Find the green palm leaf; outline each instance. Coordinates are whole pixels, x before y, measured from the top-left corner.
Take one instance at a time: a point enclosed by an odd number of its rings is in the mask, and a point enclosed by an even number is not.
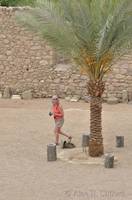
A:
[[[49,43],[53,47],[57,50],[75,61],[78,65],[82,67],[87,74],[91,76],[89,77],[94,80],[102,80],[105,74],[111,69],[111,65],[115,58],[126,53],[131,49],[132,45],[132,0],[78,0],[80,1],[72,0],[58,0],[56,4],[54,1],[40,1],[36,8],[31,10],[24,13],[19,13],[19,17],[22,22],[26,25],[31,28],[35,31],[40,33]]]

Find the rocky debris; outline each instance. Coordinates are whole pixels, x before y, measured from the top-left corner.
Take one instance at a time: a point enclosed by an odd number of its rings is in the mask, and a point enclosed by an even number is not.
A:
[[[12,95],[12,91],[10,87],[6,87],[4,90],[3,94],[3,98],[6,99],[10,99]]]
[[[124,103],[128,103],[128,94],[127,90],[123,90],[122,93],[122,102]]]
[[[55,65],[55,71],[63,71],[64,72],[71,69],[72,67],[72,65],[70,64],[60,64],[62,63]]]
[[[111,96],[112,97],[108,97],[107,102],[109,104],[113,105],[114,104],[118,104],[119,103],[118,98]]]
[[[73,102],[78,102],[80,100],[80,96],[76,96],[78,95],[74,96],[73,96],[70,101]]]
[[[32,93],[32,91],[31,90],[27,90],[28,91],[24,91],[22,94],[22,99],[29,100],[33,98]]]
[[[19,95],[12,95],[12,99],[21,99],[21,96]]]
[[[70,101],[72,99],[70,98],[72,97],[69,96],[65,97],[65,99],[66,101]]]

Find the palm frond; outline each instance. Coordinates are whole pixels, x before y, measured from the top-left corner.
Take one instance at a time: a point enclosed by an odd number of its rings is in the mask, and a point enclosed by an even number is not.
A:
[[[113,60],[119,56],[125,54],[132,46],[132,0],[81,0],[77,1],[75,0],[58,0],[57,2],[45,0],[42,4],[41,2],[36,8],[24,13],[18,15],[23,23],[42,35],[54,48],[68,56],[72,59],[89,75],[91,79],[96,80],[102,80],[105,74],[110,71]]]

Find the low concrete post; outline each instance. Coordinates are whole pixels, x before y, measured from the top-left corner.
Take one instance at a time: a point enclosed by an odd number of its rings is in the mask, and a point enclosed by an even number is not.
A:
[[[47,146],[47,161],[56,161],[57,159],[56,145],[57,144],[50,144],[48,145]]]
[[[82,144],[83,152],[88,152],[88,149],[87,149],[89,145],[90,135],[86,134],[83,134],[82,137]]]
[[[121,148],[119,147],[124,147],[124,136],[116,136],[116,147]]]
[[[110,154],[105,154],[105,158],[104,163],[105,168],[113,168],[114,166],[114,155],[109,153]]]

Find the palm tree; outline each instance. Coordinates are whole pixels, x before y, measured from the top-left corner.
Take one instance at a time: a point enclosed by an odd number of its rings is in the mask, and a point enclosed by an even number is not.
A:
[[[19,13],[19,17],[24,24],[27,25],[35,31],[40,33],[48,42],[53,47],[58,51],[62,53],[76,63],[77,68],[79,66],[82,72],[86,74],[89,78],[89,81],[87,85],[88,93],[91,97],[90,110],[90,132],[91,136],[90,138],[89,153],[91,157],[101,156],[104,152],[102,132],[102,121],[101,117],[102,107],[102,96],[105,89],[105,83],[104,76],[111,70],[113,62],[114,62],[121,56],[127,53],[131,49],[132,41],[132,0],[62,0],[58,0],[56,4],[52,0],[46,1],[35,8],[25,13]]]

